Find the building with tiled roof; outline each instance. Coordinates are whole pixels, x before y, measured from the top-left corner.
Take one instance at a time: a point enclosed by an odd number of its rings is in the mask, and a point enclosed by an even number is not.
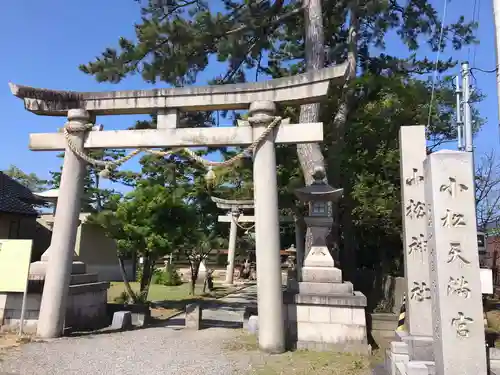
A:
[[[28,239],[32,238],[34,228],[38,212],[33,206],[43,204],[43,200],[35,196],[29,189],[2,172],[0,172],[0,239]]]

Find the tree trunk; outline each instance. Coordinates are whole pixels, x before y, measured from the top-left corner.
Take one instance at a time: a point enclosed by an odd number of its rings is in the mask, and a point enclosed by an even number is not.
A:
[[[143,266],[143,271],[140,284],[140,294],[146,297],[149,290],[149,286],[151,281],[152,268],[151,259],[149,255],[144,257]]]
[[[342,160],[341,156],[345,145],[345,135],[350,105],[355,90],[348,84],[356,78],[357,60],[357,47],[359,24],[358,14],[354,4],[350,11],[350,20],[348,40],[348,55],[349,69],[346,82],[344,86],[338,109],[333,122],[333,139],[330,149],[333,156],[333,160],[331,160],[331,174],[330,172],[331,184],[335,187],[343,187],[346,210],[341,217],[339,210],[335,210],[336,221],[342,229],[344,239],[342,249],[344,253],[342,257],[343,261],[342,269],[347,280],[354,280],[357,267],[354,227],[352,217],[352,210],[354,207],[354,203],[350,196],[351,192],[351,185],[352,181],[342,173]]]
[[[305,47],[306,69],[308,71],[318,70],[324,68],[324,37],[321,0],[302,0],[307,3],[304,10],[305,22]],[[304,177],[306,185],[310,185],[313,181],[312,175],[315,166],[320,166],[325,167],[324,159],[319,143],[297,144],[297,152],[298,158]],[[300,109],[299,123],[306,123],[319,122],[319,102],[314,104],[302,105]],[[312,234],[308,228],[306,235],[305,246],[305,252],[307,255],[312,243]]]
[[[120,273],[123,280],[126,291],[128,294],[130,299],[135,303],[136,301],[136,296],[132,289],[127,277],[125,269],[124,264],[123,258],[120,256],[118,256],[118,260]]]
[[[197,260],[195,260],[191,262],[191,283],[190,294],[194,296],[195,294],[196,283],[198,278],[199,267],[201,262],[202,261],[198,262]]]

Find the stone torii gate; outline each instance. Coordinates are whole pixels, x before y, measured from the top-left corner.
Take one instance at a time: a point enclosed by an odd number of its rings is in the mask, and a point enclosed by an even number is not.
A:
[[[226,270],[225,283],[229,285],[233,284],[234,274],[234,265],[236,248],[237,232],[237,226],[239,219],[239,217],[243,210],[253,210],[254,208],[253,200],[227,200],[212,196],[211,198],[214,203],[216,203],[217,207],[229,211],[227,217],[230,222],[230,228],[227,263]],[[218,221],[221,222],[221,216],[219,216]]]
[[[257,268],[270,270],[258,273],[259,343],[260,349],[274,354],[285,351],[285,337],[279,249],[279,227],[275,143],[288,144],[319,142],[323,140],[322,123],[297,124],[282,123],[271,129],[276,109],[275,103],[295,105],[318,102],[326,96],[330,82],[343,84],[348,63],[305,74],[257,83],[213,86],[102,92],[82,92],[50,90],[10,84],[12,94],[23,100],[26,109],[38,115],[55,116],[68,116],[63,132],[30,134],[30,149],[34,151],[65,151],[60,187],[59,204],[55,219],[49,258],[38,322],[38,334],[45,338],[62,336],[77,226],[87,159],[83,150],[89,149],[172,148],[182,147],[253,146],[253,170],[255,207]],[[240,122],[238,127],[198,128],[179,128],[179,111],[234,110],[249,109],[249,120]],[[96,116],[102,115],[149,114],[157,113],[157,129],[105,131],[94,125]]]
[[[242,215],[242,210],[253,210],[255,206],[253,199],[243,200],[229,200],[211,196],[212,201],[216,203],[217,207],[224,210],[228,210],[227,215],[220,215],[218,218],[218,222],[230,222],[230,228],[228,252],[228,257],[225,284],[233,284],[234,274],[234,265],[237,235],[237,229],[238,223],[255,223],[255,216],[251,215]],[[304,234],[302,233],[295,217],[291,216],[279,216],[279,222],[284,223],[288,223],[295,222],[296,248],[297,265],[300,270],[302,265],[304,253]]]

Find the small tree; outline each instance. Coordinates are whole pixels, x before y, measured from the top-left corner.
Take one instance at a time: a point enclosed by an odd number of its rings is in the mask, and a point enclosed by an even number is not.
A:
[[[104,230],[107,236],[116,240],[120,267],[127,292],[134,302],[146,301],[156,261],[161,257],[172,252],[173,244],[179,242],[178,236],[182,236],[182,230],[191,220],[190,211],[182,199],[182,192],[159,185],[149,185],[144,181],[139,183],[136,189],[121,199],[115,197],[115,209],[103,211],[92,216],[91,222],[100,225]],[[134,293],[126,277],[123,265],[123,259],[130,256],[142,257],[144,261],[140,283],[139,294]]]
[[[202,261],[205,260],[212,250],[220,247],[223,240],[214,232],[202,227],[198,227],[200,228],[190,231],[188,236],[185,237],[183,243],[179,246],[179,250],[183,251],[190,264],[191,278],[191,289],[190,291],[191,295],[195,295],[195,288],[199,273],[200,266]]]
[[[491,152],[483,155],[480,159],[477,165],[475,175],[476,204],[477,224],[479,230],[486,231],[488,223],[498,225],[500,218],[500,164],[496,159],[495,153],[492,150]]]

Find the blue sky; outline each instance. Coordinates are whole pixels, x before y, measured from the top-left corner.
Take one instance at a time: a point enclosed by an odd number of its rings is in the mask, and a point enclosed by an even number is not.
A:
[[[98,91],[128,89],[144,89],[154,87],[143,82],[139,76],[130,77],[117,85],[96,83],[93,78],[78,71],[78,65],[89,61],[107,47],[115,46],[119,36],[133,37],[133,25],[140,17],[138,4],[132,0],[88,0],[84,2],[61,0],[3,0],[0,6],[0,32],[4,54],[0,71],[0,125],[3,133],[0,139],[0,170],[5,169],[12,163],[26,172],[34,172],[44,178],[49,178],[49,171],[58,169],[61,162],[54,152],[33,152],[28,149],[28,134],[36,132],[53,132],[64,124],[64,118],[38,116],[25,111],[22,101],[12,96],[8,86],[8,82],[40,87],[81,91]],[[477,85],[488,97],[478,106],[482,116],[488,120],[475,141],[477,155],[498,148],[499,140],[495,75],[476,72]],[[479,46],[459,52],[445,51],[442,57],[452,56],[460,60],[470,60],[471,64],[475,55],[475,66],[487,70],[493,69],[495,65],[494,44],[494,31],[490,1],[480,3],[478,36],[481,42]],[[98,118],[98,123],[102,123],[107,130],[129,127],[139,116],[107,116]],[[464,7],[456,6],[467,0],[454,0],[449,4],[446,22],[454,21],[461,13],[468,19],[472,19],[472,6]],[[204,73],[199,79],[200,85],[217,74],[217,66]],[[388,40],[388,52],[392,53],[400,44]],[[443,7],[443,0],[435,0],[435,5],[441,11]],[[430,58],[434,59],[436,55],[424,50]],[[450,148],[457,146],[451,143]]]

